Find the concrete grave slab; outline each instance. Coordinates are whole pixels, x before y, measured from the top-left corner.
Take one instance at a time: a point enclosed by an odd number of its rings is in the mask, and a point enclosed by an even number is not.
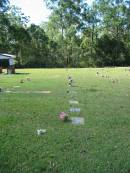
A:
[[[13,86],[13,88],[20,88],[20,86]]]
[[[13,91],[5,90],[7,91],[3,91],[6,93],[11,93]]]
[[[45,129],[38,129],[37,131],[37,135],[41,135],[46,133],[47,130]]]
[[[84,118],[82,117],[71,117],[71,123],[75,125],[84,125]]]
[[[80,108],[70,108],[70,112],[80,112]]]
[[[27,94],[33,94],[31,93],[38,94],[50,94],[52,92],[50,91],[11,91],[7,90],[4,92],[9,93],[14,93]]]
[[[79,102],[75,100],[69,100],[69,103],[72,104],[79,104]]]
[[[40,94],[44,93],[42,94],[48,94],[52,92],[50,91],[35,91],[31,93],[42,93]]]

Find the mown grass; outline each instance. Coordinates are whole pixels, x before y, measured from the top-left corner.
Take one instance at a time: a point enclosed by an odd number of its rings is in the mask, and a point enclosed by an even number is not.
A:
[[[115,68],[91,69],[69,69],[68,72],[64,69],[21,69],[16,71],[21,74],[11,75],[0,75],[0,87],[11,90],[14,85],[22,86],[14,90],[29,91],[50,90],[52,94],[18,93],[0,93],[0,173],[126,173],[130,172],[130,70],[123,68]],[[68,102],[70,95],[66,93],[68,88],[67,81],[67,73],[71,74],[78,87],[73,87],[73,89],[77,91],[76,99],[80,102],[81,113],[78,115],[71,114],[71,116],[80,116],[85,118],[85,125],[75,126],[70,123],[64,123],[60,121],[58,117],[59,113],[63,111],[68,112],[70,106]],[[47,129],[47,133],[41,136],[38,136],[36,130],[38,129]],[[96,75],[97,70],[100,74],[109,75],[110,79]],[[28,77],[32,78],[31,81],[26,81],[20,84],[20,80]],[[118,79],[118,82],[113,83],[111,79]],[[28,74],[23,74],[21,73],[30,73]]]

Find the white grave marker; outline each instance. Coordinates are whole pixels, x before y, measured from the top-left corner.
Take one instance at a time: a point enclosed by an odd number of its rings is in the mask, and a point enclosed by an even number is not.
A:
[[[69,100],[69,103],[72,104],[79,104],[79,102],[75,100]]]
[[[46,129],[38,129],[37,131],[37,135],[42,135],[42,134],[46,133]]]
[[[80,108],[70,108],[70,112],[80,112]]]
[[[20,86],[13,86],[13,88],[20,88]]]
[[[84,125],[84,118],[82,117],[71,117],[71,123],[75,125]]]

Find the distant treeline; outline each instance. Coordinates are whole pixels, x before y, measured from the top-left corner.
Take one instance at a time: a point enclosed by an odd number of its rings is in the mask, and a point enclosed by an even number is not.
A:
[[[120,66],[126,66],[130,65],[130,0],[95,0],[91,6],[86,3],[86,0],[54,0],[45,0],[47,7],[51,9],[52,13],[47,23],[44,22],[38,26],[34,24],[28,25],[29,18],[25,16],[19,8],[14,6],[10,6],[8,0],[0,0],[0,53],[8,53],[15,54],[17,57],[16,67],[21,67],[85,67]]]

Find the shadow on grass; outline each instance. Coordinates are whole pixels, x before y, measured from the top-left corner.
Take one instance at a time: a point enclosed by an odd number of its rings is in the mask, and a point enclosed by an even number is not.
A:
[[[13,75],[29,75],[31,73],[16,73]]]
[[[87,92],[99,92],[104,91],[99,89],[94,88],[90,88],[88,89],[84,87],[80,87],[81,89],[86,91]]]
[[[76,88],[80,87],[81,86],[75,85],[70,86]]]
[[[18,73],[10,74],[6,73],[2,72],[4,73],[0,73],[0,75],[29,75],[31,73]]]
[[[67,123],[71,123],[73,121],[69,118],[68,118],[63,121],[60,122]]]
[[[86,91],[91,92],[97,92],[102,91],[94,88],[89,88],[91,89],[86,89]]]

